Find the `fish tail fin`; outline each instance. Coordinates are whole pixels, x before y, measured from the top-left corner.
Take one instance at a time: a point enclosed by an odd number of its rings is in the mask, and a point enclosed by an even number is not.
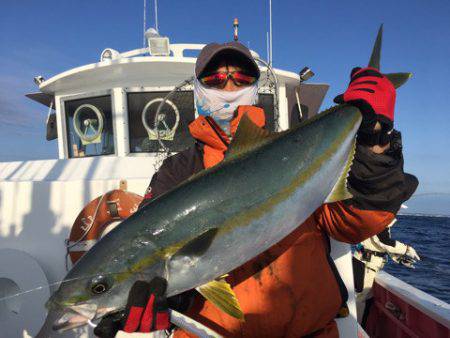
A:
[[[383,28],[383,24],[381,24],[375,41],[369,61],[368,66],[376,69],[380,70],[381,49],[382,47]],[[395,88],[398,88],[408,81],[408,80],[413,74],[406,72],[402,73],[396,73],[384,74],[393,84]]]

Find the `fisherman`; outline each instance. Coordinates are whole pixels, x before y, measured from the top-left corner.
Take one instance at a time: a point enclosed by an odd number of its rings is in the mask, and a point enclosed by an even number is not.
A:
[[[356,152],[348,182],[353,199],[323,205],[292,233],[280,242],[242,266],[230,272],[226,279],[231,285],[245,315],[245,321],[240,321],[224,313],[193,290],[169,301],[185,302],[185,314],[226,337],[313,337],[338,337],[338,331],[334,318],[346,312],[347,291],[330,255],[330,237],[343,242],[355,244],[379,233],[392,221],[402,202],[408,199],[418,184],[416,177],[403,173],[403,159],[401,149],[390,146],[394,119],[395,89],[391,82],[375,68],[354,68],[348,89],[334,100],[338,103],[347,103],[357,106],[363,114],[363,121],[358,132]],[[159,170],[151,179],[143,204],[173,188],[194,174],[216,165],[222,161],[239,123],[245,113],[256,126],[263,128],[265,124],[265,112],[256,105],[260,72],[249,50],[237,41],[223,44],[212,43],[204,47],[198,57],[195,68],[194,95],[199,116],[188,127],[196,142],[194,146],[166,159]],[[102,320],[94,332],[101,337],[113,337],[119,328],[127,332],[169,329],[167,301],[164,297],[165,279],[159,279],[149,282],[139,282],[131,289],[126,309],[119,321],[110,316]],[[175,337],[190,336],[185,332],[176,328]]]
[[[394,219],[382,232],[363,241],[357,245],[353,257],[353,263],[354,279],[356,295],[357,317],[359,323],[364,327],[367,319],[368,311],[371,303],[372,295],[372,288],[376,275],[385,265],[389,256],[396,263],[411,269],[415,268],[414,264],[421,260],[414,248],[399,241],[392,239],[391,234],[391,228],[398,219]]]

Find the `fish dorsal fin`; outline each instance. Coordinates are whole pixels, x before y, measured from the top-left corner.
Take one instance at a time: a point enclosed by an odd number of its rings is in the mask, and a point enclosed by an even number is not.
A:
[[[235,294],[230,285],[224,278],[218,280],[214,280],[204,285],[197,287],[196,290],[204,297],[216,306],[221,310],[229,315],[242,321],[244,321],[244,315],[240,307],[239,303]]]
[[[252,121],[245,113],[241,118],[238,127],[230,145],[226,151],[224,160],[217,165],[201,171],[193,175],[183,183],[197,179],[208,174],[210,171],[215,170],[229,160],[247,152],[257,148],[282,135],[289,132],[289,130],[278,132],[271,132],[265,129],[259,127],[255,124]]]
[[[412,73],[405,72],[401,73],[393,73],[383,74],[391,81],[395,88],[398,88],[408,81],[409,79],[412,75]]]
[[[245,113],[240,120],[239,125],[232,141],[227,151],[225,159],[239,155],[255,148],[261,145],[267,141],[275,137],[278,133],[271,133],[270,131],[261,128],[254,124],[248,116]]]
[[[324,203],[330,203],[348,199],[354,197],[350,193],[347,188],[347,179],[353,160],[355,152],[356,144],[356,140],[354,140],[345,165],[339,178],[332,190],[326,199]]]

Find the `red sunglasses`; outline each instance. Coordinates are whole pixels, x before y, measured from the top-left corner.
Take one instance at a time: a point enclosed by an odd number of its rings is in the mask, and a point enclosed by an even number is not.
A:
[[[233,71],[231,72],[218,72],[212,73],[202,77],[199,79],[201,83],[209,87],[224,87],[229,78],[232,80],[236,86],[245,86],[254,84],[257,80],[257,78],[243,73],[240,71]]]

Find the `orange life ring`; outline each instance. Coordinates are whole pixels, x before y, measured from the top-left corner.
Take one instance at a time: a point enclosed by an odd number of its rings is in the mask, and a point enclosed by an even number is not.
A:
[[[136,211],[143,197],[137,194],[117,189],[108,192],[98,197],[87,204],[78,215],[71,229],[70,235],[67,244],[67,252],[70,257],[72,263],[74,263],[98,241],[106,227],[112,222],[124,220]]]

